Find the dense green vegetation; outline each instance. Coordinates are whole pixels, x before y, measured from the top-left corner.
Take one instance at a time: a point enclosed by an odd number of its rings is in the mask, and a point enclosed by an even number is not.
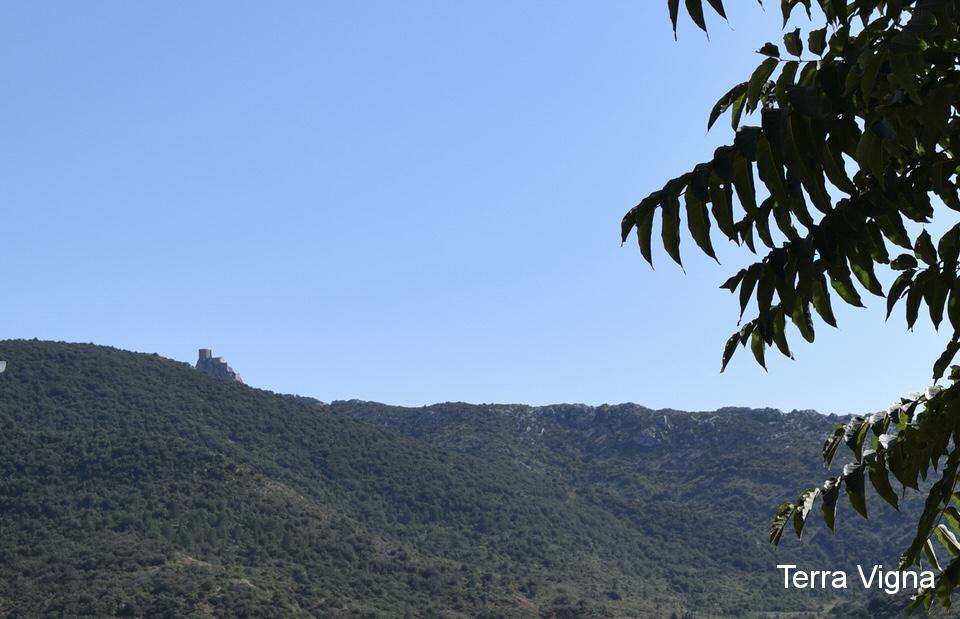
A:
[[[744,616],[763,611],[817,611],[832,595],[781,590],[773,565],[780,561],[841,565],[880,556],[895,560],[892,509],[868,527],[850,519],[843,541],[812,525],[803,545],[771,549],[764,541],[770,502],[810,473],[812,439],[838,420],[807,413],[733,410],[694,414],[649,410],[630,405],[602,408],[444,405],[412,410],[354,401],[327,405],[210,378],[179,362],[104,347],[30,341],[0,342],[0,357],[10,363],[0,379],[0,614],[7,616],[402,616],[485,617],[664,616]],[[856,589],[842,600],[857,603]]]
[[[575,405],[540,407],[447,403],[413,410],[351,400],[331,403],[333,411],[414,437],[429,445],[452,449],[523,471],[536,471],[569,487],[569,492],[615,516],[640,535],[644,556],[635,558],[645,571],[645,579],[680,599],[685,607],[702,613],[731,614],[813,608],[824,599],[809,590],[792,599],[774,576],[776,563],[795,563],[811,567],[845,569],[855,574],[855,564],[896,563],[898,549],[908,533],[898,529],[906,519],[892,510],[878,510],[870,527],[841,510],[839,517],[845,535],[839,539],[822,527],[810,525],[801,544],[785,542],[779,551],[765,547],[771,505],[792,483],[823,471],[814,465],[815,441],[840,418],[804,411],[784,415],[774,410],[727,409],[700,413],[652,410],[634,405],[591,407]],[[853,613],[871,600],[856,600],[861,591],[853,588],[842,599],[842,607]],[[874,600],[870,611],[876,615],[882,607],[903,609],[903,602],[884,595]]]

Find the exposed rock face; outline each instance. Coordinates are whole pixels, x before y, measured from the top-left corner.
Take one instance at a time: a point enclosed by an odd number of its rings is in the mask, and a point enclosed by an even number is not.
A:
[[[223,357],[213,357],[211,349],[199,349],[199,356],[195,368],[216,378],[243,383],[240,375],[231,368],[226,362]]]

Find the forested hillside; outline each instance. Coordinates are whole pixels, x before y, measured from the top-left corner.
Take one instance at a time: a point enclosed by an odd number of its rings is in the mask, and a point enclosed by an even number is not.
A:
[[[800,487],[813,484],[827,476],[817,447],[841,418],[804,410],[785,414],[773,409],[729,408],[705,412],[654,410],[632,404],[610,406],[558,405],[553,406],[441,404],[419,408],[404,408],[353,400],[330,403],[334,412],[418,439],[426,445],[450,449],[525,471],[534,471],[567,486],[571,494],[614,515],[640,536],[648,581],[656,578],[698,612],[725,614],[786,610],[788,602],[777,574],[777,563],[795,563],[810,569],[844,569],[855,575],[856,564],[893,566],[911,534],[905,515],[922,508],[914,497],[907,496],[903,513],[895,512],[876,497],[869,496],[870,521],[863,520],[844,504],[838,512],[838,526],[845,534],[836,537],[819,522],[809,522],[802,544],[786,539],[777,550],[766,543],[773,508]],[[864,591],[857,582],[830,608],[844,616],[856,616],[869,605],[869,616],[902,616],[904,598]],[[816,594],[807,590],[801,599],[812,602]]]
[[[786,561],[818,566],[894,560],[903,530],[891,528],[895,515],[874,501],[876,516],[868,524],[843,511],[841,539],[812,527],[803,544],[771,549],[764,538],[773,507],[791,491],[824,475],[812,446],[835,421],[812,413],[730,410],[694,414],[620,406],[602,408],[444,405],[408,410],[357,401],[322,404],[210,378],[181,362],[99,346],[28,341],[0,341],[0,358],[9,362],[0,382],[0,616],[350,616],[481,617],[670,616],[744,616],[764,612],[818,611],[830,596],[783,590],[774,565]],[[853,603],[861,592],[854,589],[844,600]]]

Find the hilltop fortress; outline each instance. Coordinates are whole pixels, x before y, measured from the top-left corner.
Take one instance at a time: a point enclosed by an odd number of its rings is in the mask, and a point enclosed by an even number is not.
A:
[[[232,369],[222,357],[212,357],[212,349],[206,349],[200,348],[199,355],[195,368],[207,374],[220,379],[243,383],[239,374]]]

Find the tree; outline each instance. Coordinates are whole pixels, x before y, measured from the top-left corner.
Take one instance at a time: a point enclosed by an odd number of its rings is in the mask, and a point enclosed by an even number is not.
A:
[[[789,525],[799,537],[815,503],[819,499],[824,520],[832,531],[841,489],[859,514],[867,517],[866,480],[884,501],[899,509],[898,495],[890,481],[927,496],[914,539],[899,560],[902,570],[919,564],[937,572],[935,586],[917,591],[912,606],[950,605],[951,591],[960,581],[960,494],[956,490],[960,457],[960,366],[950,365],[960,348],[960,223],[934,241],[924,225],[960,207],[958,184],[960,144],[960,0],[781,0],[784,28],[799,5],[817,29],[787,31],[781,45],[767,42],[757,51],[765,57],[750,77],[725,93],[709,113],[708,130],[726,112],[736,133],[733,143],[640,201],[622,220],[623,241],[635,230],[642,257],[652,265],[652,237],[655,215],[659,214],[662,246],[679,265],[681,216],[700,251],[715,259],[712,224],[730,241],[758,255],[758,260],[729,278],[721,287],[738,295],[742,320],[723,348],[721,372],[738,348],[748,346],[761,366],[770,347],[789,357],[788,321],[808,343],[815,340],[814,316],[836,328],[831,296],[861,308],[861,291],[886,298],[887,317],[903,298],[908,328],[915,324],[923,307],[934,325],[952,333],[931,374],[935,385],[887,410],[839,425],[823,444],[823,457],[828,466],[844,443],[854,458],[839,473],[778,507],[769,540],[776,545]],[[687,13],[696,25],[707,31],[702,0],[684,0]],[[898,274],[886,289],[876,274],[884,266]],[[676,35],[680,0],[668,0],[669,15]],[[760,126],[740,126],[743,116],[758,113]],[[726,19],[722,0],[706,0],[715,13]],[[757,312],[751,320],[742,321],[749,306]],[[947,374],[947,385],[936,385]]]

